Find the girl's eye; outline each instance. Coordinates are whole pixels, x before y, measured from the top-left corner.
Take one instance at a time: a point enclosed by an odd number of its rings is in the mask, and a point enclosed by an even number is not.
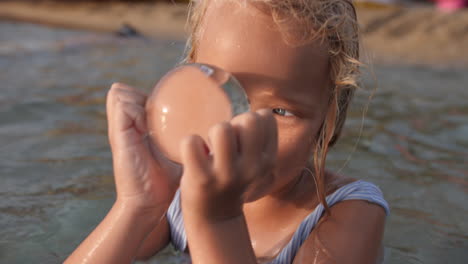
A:
[[[295,115],[290,112],[282,108],[276,108],[272,109],[272,111],[273,113],[278,115],[287,117],[289,116],[293,116]]]

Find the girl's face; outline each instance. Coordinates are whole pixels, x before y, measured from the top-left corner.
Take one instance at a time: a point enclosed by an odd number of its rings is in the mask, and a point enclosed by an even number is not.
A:
[[[326,47],[317,43],[312,43],[296,47],[286,44],[272,17],[250,6],[242,7],[229,1],[211,1],[202,25],[196,52],[196,62],[216,65],[230,72],[241,82],[247,93],[253,111],[263,108],[271,108],[276,117],[278,126],[278,158],[274,173],[278,176],[271,193],[279,192],[297,179],[312,154],[316,138],[324,119],[328,103],[330,82],[328,72],[328,56]]]

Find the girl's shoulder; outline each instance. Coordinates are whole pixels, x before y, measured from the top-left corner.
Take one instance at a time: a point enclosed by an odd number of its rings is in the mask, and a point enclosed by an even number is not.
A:
[[[389,213],[389,207],[379,187],[369,181],[355,180],[342,184],[326,197],[327,202],[330,207],[330,211],[328,215],[323,208],[311,214],[301,226],[303,230],[298,235],[298,248],[293,263],[308,263],[312,260],[319,261],[332,261],[336,263],[371,263],[382,263],[382,240],[385,223],[385,218]]]
[[[379,254],[381,249],[380,241],[383,233],[385,218],[389,213],[389,207],[379,187],[370,182],[338,175],[328,175],[326,181],[327,193],[326,200],[330,209],[328,214],[322,204],[318,205],[312,213],[306,217],[297,230],[290,244],[284,250],[282,258],[290,261],[280,261],[274,263],[293,263],[306,263],[312,259],[324,261],[327,256],[332,258],[336,263],[342,263],[344,259],[351,257],[355,260],[349,263],[368,263],[367,258],[373,258],[373,254]],[[365,253],[366,247],[369,251]],[[298,259],[304,260],[298,262]]]
[[[329,206],[332,206],[340,202],[350,200],[360,200],[358,201],[373,203],[379,206],[385,210],[386,215],[389,215],[390,211],[388,203],[385,201],[384,196],[381,190],[378,186],[371,182],[329,172],[327,172],[326,177],[326,199]]]

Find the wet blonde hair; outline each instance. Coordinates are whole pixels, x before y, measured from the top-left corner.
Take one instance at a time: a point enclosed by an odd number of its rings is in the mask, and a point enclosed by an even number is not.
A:
[[[325,119],[318,134],[314,152],[313,165],[319,199],[328,212],[328,206],[325,199],[326,194],[325,175],[325,165],[328,149],[335,144],[341,133],[346,117],[347,108],[355,90],[358,86],[357,79],[359,75],[359,40],[357,20],[355,9],[350,0],[220,0],[237,2],[242,5],[250,4],[264,11],[269,12],[283,35],[286,42],[292,45],[301,45],[319,40],[328,47],[329,61],[329,73],[331,84],[331,94]],[[189,9],[189,19],[188,23],[189,31],[185,62],[194,62],[196,58],[196,53],[201,32],[201,27],[209,2],[218,0],[192,0]]]

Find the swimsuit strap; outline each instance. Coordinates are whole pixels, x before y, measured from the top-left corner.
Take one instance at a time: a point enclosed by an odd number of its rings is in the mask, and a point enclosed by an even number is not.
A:
[[[343,186],[331,194],[326,197],[327,203],[330,207],[341,201],[348,200],[364,200],[382,206],[388,216],[390,212],[388,204],[384,199],[381,190],[375,185],[369,182],[359,180]],[[290,241],[282,250],[279,254],[270,264],[287,264],[292,263],[297,252],[309,235],[325,211],[323,205],[319,204],[301,223]],[[170,227],[172,245],[178,250],[184,252],[187,247],[187,242],[180,203],[180,190],[178,190],[167,212],[167,217]]]
[[[182,252],[186,251],[187,245],[187,240],[186,236],[185,231],[181,206],[180,189],[178,189],[170,206],[167,212],[167,219],[169,224],[171,236],[171,242],[175,249]]]
[[[326,197],[327,203],[330,207],[341,201],[348,200],[364,200],[382,206],[388,216],[390,212],[388,204],[384,199],[381,190],[375,185],[369,182],[359,180],[343,186],[331,194]],[[321,203],[303,220],[290,241],[270,264],[283,264],[292,263],[297,252],[305,241],[309,236],[315,226],[318,222],[325,211],[325,209]]]

